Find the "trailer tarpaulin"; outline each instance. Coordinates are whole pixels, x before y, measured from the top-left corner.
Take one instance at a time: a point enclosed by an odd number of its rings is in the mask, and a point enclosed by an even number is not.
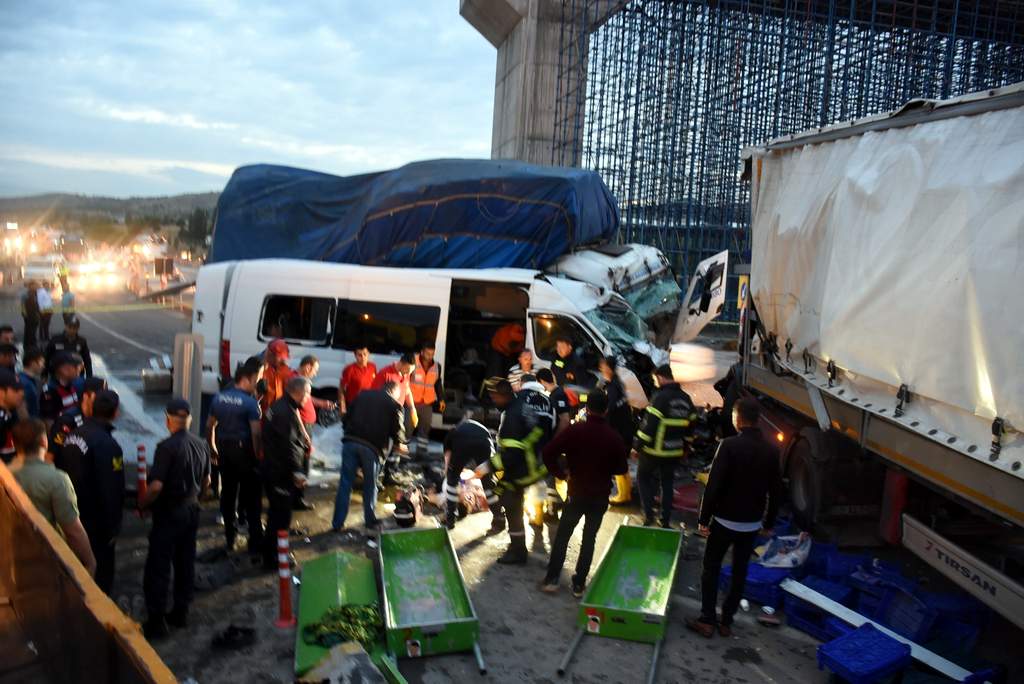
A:
[[[619,213],[614,198],[596,172],[575,168],[545,167],[503,160],[440,160],[412,163],[392,171],[345,177],[274,165],[243,166],[235,171],[219,199],[209,262],[265,258],[294,258],[367,265],[437,268],[544,267],[578,246],[610,240],[618,233]]]
[[[971,438],[986,446],[988,426],[998,416],[1019,430],[1024,424],[1024,269],[1024,108],[1020,107],[885,130],[762,155],[760,175],[755,176],[751,292],[766,329],[776,334],[780,349],[791,340],[794,366],[805,349],[820,360],[833,360],[851,382],[872,382],[888,386],[890,399],[904,383],[951,430],[975,420]]]

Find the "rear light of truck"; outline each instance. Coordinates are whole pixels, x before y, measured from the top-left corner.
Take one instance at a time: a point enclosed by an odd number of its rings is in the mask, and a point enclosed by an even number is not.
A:
[[[226,381],[231,378],[230,357],[230,340],[224,339],[220,341],[219,366],[221,378]]]

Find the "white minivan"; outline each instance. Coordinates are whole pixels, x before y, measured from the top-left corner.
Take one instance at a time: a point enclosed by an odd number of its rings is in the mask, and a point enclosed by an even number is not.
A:
[[[192,331],[203,336],[203,394],[216,393],[238,364],[263,351],[270,340],[280,337],[289,343],[293,368],[306,353],[316,355],[322,367],[313,388],[320,394],[334,397],[343,366],[354,361],[354,349],[366,345],[379,369],[392,362],[403,352],[416,350],[424,341],[436,341],[436,358],[442,364],[448,408],[443,415],[434,415],[434,427],[451,427],[471,410],[484,377],[506,373],[513,360],[499,355],[490,344],[498,329],[513,323],[525,327],[526,347],[534,352],[538,368],[548,366],[555,357],[556,338],[571,336],[588,369],[596,369],[599,354],[614,354],[625,358],[620,372],[634,406],[646,406],[646,396],[628,361],[640,358],[643,372],[667,359],[667,354],[648,344],[646,327],[621,296],[585,283],[525,269],[419,269],[376,267],[283,259],[215,263],[201,268],[197,276]]]

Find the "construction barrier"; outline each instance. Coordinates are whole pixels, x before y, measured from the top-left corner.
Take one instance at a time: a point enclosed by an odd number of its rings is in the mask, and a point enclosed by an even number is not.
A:
[[[0,632],[4,633],[0,645],[0,680],[8,674],[23,677],[23,681],[144,683],[169,684],[177,680],[144,638],[137,623],[124,614],[98,587],[55,529],[40,514],[18,485],[6,465],[0,463]]]
[[[296,626],[296,620],[292,608],[292,595],[288,530],[279,530],[277,542],[279,578],[279,615],[274,624],[279,628],[290,628]]]

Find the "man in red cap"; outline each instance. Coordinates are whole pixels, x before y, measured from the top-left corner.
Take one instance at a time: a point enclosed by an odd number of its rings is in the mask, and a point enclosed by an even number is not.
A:
[[[264,371],[262,376],[265,383],[265,390],[260,400],[261,408],[264,414],[270,406],[284,395],[287,381],[295,376],[296,372],[287,365],[290,355],[289,347],[283,339],[275,339],[269,343],[265,357]]]

